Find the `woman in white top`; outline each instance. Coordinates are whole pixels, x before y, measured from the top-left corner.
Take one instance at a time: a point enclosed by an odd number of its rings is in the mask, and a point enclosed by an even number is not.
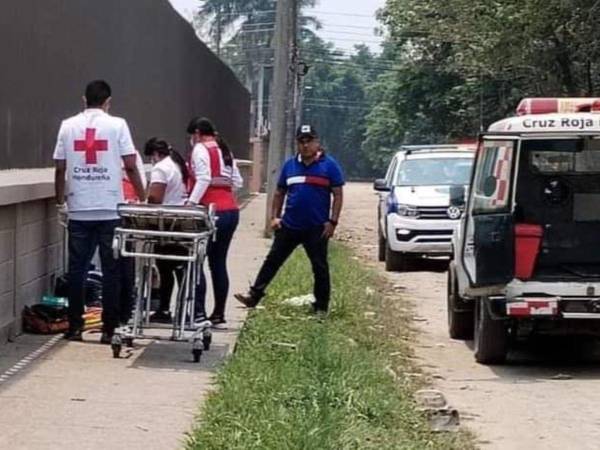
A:
[[[182,156],[174,150],[166,141],[152,138],[145,145],[145,155],[151,159],[153,166],[151,173],[148,197],[148,203],[170,205],[184,205],[187,200],[187,184],[189,175],[186,163]],[[176,261],[158,260],[156,262],[160,275],[161,280],[159,293],[160,305],[158,309],[151,317],[152,321],[168,323],[172,320],[169,308],[176,274],[181,285],[182,273],[182,263]],[[157,248],[157,251],[174,254],[187,254],[186,249],[172,245]]]

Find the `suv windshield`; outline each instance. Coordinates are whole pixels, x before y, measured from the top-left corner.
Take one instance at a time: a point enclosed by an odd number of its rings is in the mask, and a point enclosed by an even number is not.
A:
[[[471,170],[473,162],[470,158],[429,158],[427,159],[412,159],[403,161],[400,166],[394,184],[397,186],[420,186],[443,185],[468,185],[470,182]]]

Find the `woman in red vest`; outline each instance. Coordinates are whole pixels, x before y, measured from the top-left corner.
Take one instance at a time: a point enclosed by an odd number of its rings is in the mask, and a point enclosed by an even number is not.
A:
[[[189,204],[214,205],[217,216],[217,226],[216,239],[208,244],[207,256],[212,278],[214,295],[214,309],[209,318],[215,328],[224,328],[226,323],[225,316],[225,311],[229,288],[229,278],[227,268],[227,255],[234,234],[239,222],[239,210],[234,191],[243,186],[243,181],[231,151],[225,142],[217,134],[214,126],[207,118],[194,118],[190,123],[187,131],[190,136],[193,149],[190,162],[192,179],[190,190]],[[200,312],[205,311],[206,281],[203,271],[196,297],[196,311]],[[206,318],[200,316],[195,319],[200,322]]]

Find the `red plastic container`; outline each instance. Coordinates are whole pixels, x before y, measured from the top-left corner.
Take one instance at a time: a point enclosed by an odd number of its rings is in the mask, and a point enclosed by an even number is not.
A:
[[[543,233],[543,226],[534,224],[515,224],[515,276],[522,280],[529,280],[533,275],[541,245]]]

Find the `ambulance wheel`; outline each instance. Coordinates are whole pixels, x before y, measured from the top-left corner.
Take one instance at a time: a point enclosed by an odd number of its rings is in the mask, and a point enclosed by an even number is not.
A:
[[[500,320],[494,320],[491,315],[487,297],[482,297],[475,300],[474,329],[474,344],[475,358],[478,363],[489,365],[502,364],[505,362],[508,350],[509,336],[508,330],[504,321]]]
[[[201,359],[202,354],[202,350],[200,349],[193,349],[192,351],[194,363],[199,363]]]
[[[458,288],[456,276],[453,268],[451,264],[448,271],[447,290],[447,310],[449,335],[452,339],[463,340],[469,340],[473,338],[474,330],[474,312],[472,302],[468,303],[458,295]]]
[[[406,270],[406,256],[402,253],[393,251],[386,243],[385,250],[385,267],[386,271],[391,272],[401,272]]]
[[[380,228],[378,226],[378,261],[383,263],[386,259],[386,249],[387,243],[385,238]]]
[[[122,349],[122,346],[119,344],[113,344],[111,345],[113,356],[113,358],[117,359],[120,358],[120,354]]]

